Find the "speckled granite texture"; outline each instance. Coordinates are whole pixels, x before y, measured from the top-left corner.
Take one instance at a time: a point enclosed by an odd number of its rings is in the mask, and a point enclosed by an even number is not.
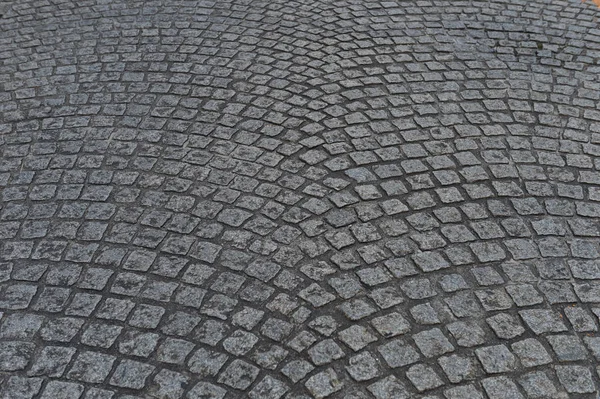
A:
[[[411,399],[598,398],[600,349],[600,75],[600,11],[593,3],[576,0],[424,1],[236,0],[230,1],[28,0],[1,3],[0,31],[0,399]]]

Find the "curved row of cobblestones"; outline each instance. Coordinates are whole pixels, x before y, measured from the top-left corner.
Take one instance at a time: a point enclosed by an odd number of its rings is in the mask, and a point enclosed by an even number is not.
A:
[[[3,399],[137,399],[283,399],[334,398],[355,399],[597,398],[599,385],[600,251],[600,30],[593,4],[554,0],[481,2],[276,0],[182,1],[44,0],[5,3],[0,9],[0,331],[0,394]]]

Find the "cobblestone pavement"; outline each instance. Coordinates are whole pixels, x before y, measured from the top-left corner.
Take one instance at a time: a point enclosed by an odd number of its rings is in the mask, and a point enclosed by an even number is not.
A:
[[[29,0],[2,3],[0,32],[0,399],[191,399],[426,398],[431,399],[598,398],[600,349],[600,66],[600,10],[578,0],[421,1],[245,0],[208,1]]]

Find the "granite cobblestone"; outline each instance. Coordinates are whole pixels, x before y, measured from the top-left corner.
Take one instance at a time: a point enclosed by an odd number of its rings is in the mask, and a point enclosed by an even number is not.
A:
[[[600,131],[597,8],[592,2],[503,0],[494,2],[263,0],[87,1],[24,0],[0,3],[0,393],[2,399],[294,399],[327,398],[362,399],[597,398],[600,387],[600,306]]]

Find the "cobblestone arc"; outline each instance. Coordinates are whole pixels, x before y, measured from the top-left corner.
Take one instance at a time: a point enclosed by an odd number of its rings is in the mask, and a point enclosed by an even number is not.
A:
[[[590,2],[575,0],[420,1],[246,0],[197,1],[27,0],[0,3],[0,395],[1,399],[310,399],[430,399],[597,398],[599,385],[600,249],[600,11]]]

